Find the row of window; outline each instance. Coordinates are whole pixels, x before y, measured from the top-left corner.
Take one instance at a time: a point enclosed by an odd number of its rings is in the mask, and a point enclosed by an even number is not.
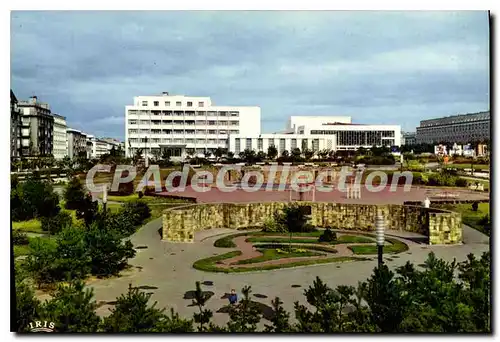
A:
[[[135,124],[146,125],[189,125],[193,126],[196,125],[202,125],[235,126],[239,126],[239,121],[225,121],[211,120],[207,121],[201,120],[155,120],[139,120],[131,119],[127,121],[131,125],[137,125]]]
[[[157,116],[161,115],[166,116],[210,116],[231,117],[239,117],[239,112],[237,111],[186,111],[180,110],[170,111],[150,110],[152,111],[146,110],[129,110],[128,113],[130,115],[144,115],[151,116],[149,115]]]
[[[222,134],[239,134],[239,130],[193,130],[195,129],[189,130],[190,129],[183,130],[179,129],[179,130],[173,129],[175,130],[169,129],[129,129],[129,134],[204,134],[215,134],[213,135]]]
[[[171,139],[149,138],[147,140],[144,138],[130,138],[129,141],[131,143],[170,143],[199,144],[226,144],[228,139],[185,139],[179,138]]]
[[[171,102],[169,101],[164,101],[164,105],[165,107],[169,107],[171,106]],[[160,102],[158,101],[153,101],[153,105],[157,108],[160,104]],[[175,104],[175,106],[180,107],[182,106],[182,102],[180,101],[176,101]],[[148,106],[149,104],[149,102],[145,100],[142,101],[142,106]],[[187,107],[191,107],[193,106],[193,102],[191,101],[187,101]],[[204,107],[204,102],[200,101],[199,103],[198,101],[198,107]]]

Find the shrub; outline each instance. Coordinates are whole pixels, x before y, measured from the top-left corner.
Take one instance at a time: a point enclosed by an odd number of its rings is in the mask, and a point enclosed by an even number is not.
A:
[[[216,247],[223,248],[232,248],[236,247],[235,243],[232,241],[235,236],[233,235],[229,235],[231,236],[228,236],[218,239],[214,242],[214,246]]]
[[[144,195],[142,191],[139,191],[138,193],[138,197],[139,199],[143,198]]]
[[[72,217],[70,213],[65,211],[60,211],[56,216],[44,218],[41,219],[41,226],[42,230],[50,233],[51,234],[55,234],[60,232],[64,228],[72,224]]]
[[[59,197],[53,190],[52,185],[48,182],[37,179],[33,178],[33,177],[22,183],[18,183],[16,187],[11,189],[11,217],[13,221],[29,220],[30,219],[40,217],[48,217],[56,215],[59,211]]]
[[[29,240],[27,234],[17,229],[14,229],[12,232],[12,236],[13,244],[16,245],[25,245],[29,244]]]
[[[77,177],[72,177],[68,183],[66,187],[64,192],[65,206],[66,209],[79,209],[84,206],[83,202],[85,197],[85,191],[81,182]]]
[[[318,241],[321,242],[332,242],[337,240],[337,237],[336,232],[332,231],[330,228],[326,228],[326,229],[323,234],[319,237]]]
[[[455,182],[455,185],[458,187],[465,187],[469,184],[468,183],[466,179],[458,178],[457,178]]]
[[[124,204],[121,212],[129,217],[133,225],[137,226],[143,223],[147,219],[151,216],[151,211],[149,207],[145,202],[141,201],[132,201]]]
[[[265,220],[263,224],[262,231],[265,232],[272,232],[281,233],[286,232],[288,231],[286,226],[278,224],[274,218],[270,217]]]
[[[277,211],[274,215],[274,219],[277,225],[286,227],[288,232],[309,232],[315,229],[308,222],[308,218],[304,212],[304,207],[299,205],[291,205],[283,208],[281,212]]]
[[[478,202],[473,202],[472,205],[472,211],[478,211]]]

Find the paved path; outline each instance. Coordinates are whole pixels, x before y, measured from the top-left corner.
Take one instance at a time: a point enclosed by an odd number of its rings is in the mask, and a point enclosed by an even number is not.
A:
[[[157,302],[158,307],[172,308],[184,316],[191,317],[197,308],[189,307],[191,301],[183,298],[186,291],[194,290],[196,281],[213,281],[213,286],[201,286],[205,291],[212,291],[216,294],[208,301],[207,308],[214,311],[214,323],[221,324],[227,323],[227,314],[215,312],[227,304],[227,299],[220,298],[234,288],[239,292],[244,285],[251,285],[254,294],[268,296],[264,298],[252,298],[271,307],[271,300],[276,296],[280,297],[288,311],[293,312],[294,300],[306,305],[303,292],[319,275],[327,284],[333,287],[344,284],[356,286],[358,282],[366,280],[371,274],[377,262],[375,257],[368,261],[324,264],[278,270],[229,274],[204,272],[193,269],[192,264],[196,260],[234,250],[234,248],[218,248],[213,246],[214,241],[223,235],[236,232],[229,229],[215,229],[202,231],[195,234],[195,243],[173,243],[161,241],[158,231],[161,226],[161,217],[148,223],[131,237],[134,246],[147,246],[147,249],[138,249],[136,257],[129,262],[134,266],[132,271],[124,273],[123,277],[92,281],[88,284],[93,287],[96,301],[112,301],[122,293],[126,293],[129,283],[133,286],[158,287],[145,291],[152,293],[152,300]],[[464,225],[464,244],[449,246],[431,246],[416,244],[411,244],[408,251],[394,256],[386,256],[388,266],[392,269],[404,265],[408,260],[418,266],[424,262],[429,252],[434,251],[437,257],[450,261],[455,258],[459,261],[463,261],[469,253],[479,255],[489,250],[489,238],[478,232]],[[109,312],[110,305],[104,305],[97,311],[106,316]],[[293,288],[292,285],[301,285]]]

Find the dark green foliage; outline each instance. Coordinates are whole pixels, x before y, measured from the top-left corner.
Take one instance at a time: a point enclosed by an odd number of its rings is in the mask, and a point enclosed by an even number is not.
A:
[[[274,160],[277,156],[278,155],[278,151],[277,148],[273,145],[271,145],[268,147],[267,156],[270,160]]]
[[[140,201],[132,201],[124,204],[121,211],[124,215],[128,216],[134,226],[138,226],[151,216],[151,211],[149,207],[146,202]]]
[[[121,235],[119,236],[125,237],[130,235],[134,232],[136,228],[133,224],[128,215],[124,215],[121,211],[117,212],[112,212],[108,211],[107,213],[99,215],[97,222],[96,222],[100,229],[105,230],[112,230]]]
[[[337,240],[337,237],[336,232],[332,231],[330,228],[326,228],[326,229],[323,233],[319,238],[318,241],[321,242],[332,242]]]
[[[142,199],[144,195],[142,191],[139,191],[138,194],[138,198],[141,199]]]
[[[479,206],[478,202],[473,202],[472,205],[472,211],[473,211],[477,212],[478,210],[478,206]]]
[[[99,316],[95,313],[96,307],[96,303],[92,299],[93,295],[93,291],[88,289],[84,290],[84,282],[76,280],[67,285],[59,285],[52,299],[41,305],[41,316],[45,320],[50,321],[55,323],[55,331],[64,333],[67,332],[94,332],[98,331],[100,320]]]
[[[28,236],[23,232],[21,230],[15,229],[13,230],[12,231],[12,240],[14,245],[27,245],[29,242]]]
[[[273,309],[274,313],[271,321],[272,325],[265,325],[265,332],[291,332],[292,328],[289,322],[290,315],[282,306],[283,303],[278,296],[272,302]]]
[[[30,239],[29,245],[31,252],[28,256],[24,267],[27,273],[32,277],[34,281],[39,287],[43,284],[50,283],[58,279],[57,270],[55,266],[57,245],[54,240],[37,238]]]
[[[84,228],[77,226],[70,226],[63,229],[56,237],[55,261],[53,266],[56,272],[57,279],[60,280],[84,279],[90,272],[90,264],[91,260],[88,254],[88,248],[85,242],[85,237],[87,232]]]
[[[129,285],[128,292],[117,298],[116,305],[111,311],[111,315],[103,319],[102,330],[106,332],[119,332],[132,333],[155,332],[183,332],[192,331],[192,325],[191,321],[180,319],[172,310],[170,318],[164,314],[164,309],[160,309],[156,308],[156,302],[151,306],[147,305],[152,294],[147,294]]]
[[[136,253],[131,242],[128,240],[122,241],[120,234],[114,230],[110,229],[100,229],[98,225],[94,224],[87,229],[84,237],[84,241],[86,250],[86,255],[89,259],[90,272],[94,275],[103,276],[115,275],[126,266],[128,259],[134,257]]]
[[[196,288],[194,292],[194,298],[192,301],[192,305],[198,307],[199,312],[194,314],[193,317],[195,323],[199,324],[198,331],[202,331],[206,330],[205,324],[209,325],[208,324],[213,315],[212,311],[204,308],[211,295],[201,290],[201,286],[199,280],[196,283]]]
[[[229,313],[230,320],[227,325],[230,332],[254,332],[257,328],[257,324],[261,321],[262,315],[256,303],[250,300],[251,286],[245,286],[242,290],[243,298],[236,304],[230,306]]]
[[[83,202],[86,194],[82,182],[76,177],[72,177],[66,186],[64,191],[65,207],[66,209],[77,210],[83,208],[84,204]]]
[[[86,225],[89,226],[98,218],[98,202],[93,200],[91,194],[86,194],[82,200],[80,207],[76,211],[76,217],[79,219],[83,219]]]
[[[54,192],[51,183],[44,181],[31,178],[22,183],[18,183],[16,187],[11,189],[11,219],[14,221],[27,220],[38,217],[49,217],[55,215],[60,211],[58,194]]]
[[[236,247],[235,243],[233,241],[234,236],[230,235],[232,236],[229,236],[218,239],[214,242],[214,246],[216,247],[223,248],[232,248]]]
[[[274,219],[276,223],[280,226],[287,227],[287,232],[309,232],[315,229],[308,222],[308,217],[304,213],[304,211],[302,207],[298,205],[291,205],[284,207],[280,213],[279,211],[274,214]]]
[[[26,284],[16,278],[16,282],[15,286],[16,316],[11,319],[16,319],[16,332],[25,332],[29,331],[29,323],[33,321],[38,318],[38,314],[40,302],[34,296],[34,291]]]
[[[65,211],[60,211],[58,214],[52,217],[41,217],[41,226],[42,230],[51,233],[49,234],[54,234],[59,233],[62,229],[71,225],[72,223],[72,217],[70,213]]]

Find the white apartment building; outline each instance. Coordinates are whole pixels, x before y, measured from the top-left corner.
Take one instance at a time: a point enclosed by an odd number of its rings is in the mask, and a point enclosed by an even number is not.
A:
[[[165,151],[174,159],[182,159],[188,155],[192,156],[209,154],[218,147],[227,148],[229,135],[252,136],[258,136],[261,130],[260,123],[261,110],[256,106],[216,106],[209,97],[195,97],[180,95],[171,95],[166,91],[159,95],[134,97],[133,105],[125,105],[125,142],[126,156],[132,157],[139,149],[145,150],[151,158],[153,150]]]
[[[109,154],[113,147],[117,150],[123,148],[121,142],[115,139],[109,138],[97,138],[92,135],[87,135],[87,139],[88,145],[90,142],[90,158],[100,158],[102,155]]]
[[[246,149],[267,152],[269,145],[274,145],[277,149],[280,156],[285,149],[289,152],[297,147],[302,151],[307,148],[316,152],[322,150],[355,150],[361,147],[370,148],[374,145],[379,146],[399,146],[401,141],[401,127],[397,125],[375,125],[355,124],[351,122],[351,117],[331,116],[293,116],[288,119],[287,128],[281,133],[254,135],[230,135],[229,142],[229,150],[237,155]]]
[[[68,155],[67,144],[67,125],[65,117],[54,113],[51,114],[54,116],[53,133],[53,155],[55,159],[62,159]]]
[[[67,145],[68,155],[71,159],[79,157],[88,157],[87,146],[87,134],[75,129],[67,128]]]

